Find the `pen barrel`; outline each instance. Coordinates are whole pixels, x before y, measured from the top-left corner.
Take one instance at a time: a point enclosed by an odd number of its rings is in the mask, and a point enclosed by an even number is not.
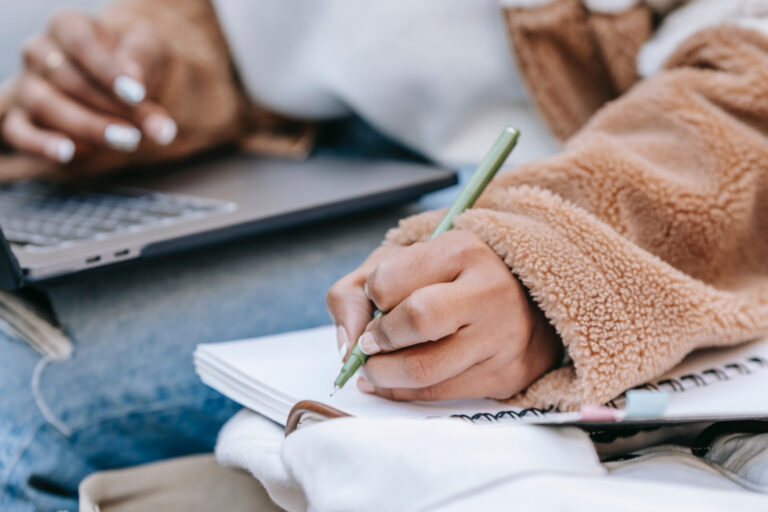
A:
[[[489,152],[471,176],[432,234],[430,238],[434,238],[443,233],[453,228],[453,219],[459,214],[472,207],[485,188],[503,164],[515,146],[520,134],[519,130],[511,126],[506,126]]]
[[[334,384],[335,389],[341,389],[346,383],[363,364],[365,363],[369,356],[364,353],[358,344],[356,344],[346,361],[345,361],[339,374]],[[372,318],[375,319],[383,315],[381,311],[377,309],[374,313]]]
[[[368,357],[366,354],[364,354],[358,345],[356,345],[345,362],[339,374],[334,383],[334,388],[341,389],[360,367],[364,364]]]

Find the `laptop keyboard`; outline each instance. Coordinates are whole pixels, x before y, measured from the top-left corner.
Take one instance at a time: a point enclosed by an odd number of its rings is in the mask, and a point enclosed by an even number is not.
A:
[[[150,191],[114,190],[104,191],[69,188],[65,186],[39,182],[18,182],[0,185],[0,226],[7,240],[12,243],[20,244],[33,248],[51,248],[94,239],[101,239],[128,232],[135,232],[187,221],[209,215],[234,210],[234,203],[195,197],[159,193]]]

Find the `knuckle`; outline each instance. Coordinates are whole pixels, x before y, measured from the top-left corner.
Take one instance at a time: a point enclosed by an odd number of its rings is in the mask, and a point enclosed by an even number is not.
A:
[[[414,392],[416,400],[421,401],[435,401],[439,399],[439,394],[437,386],[427,386],[425,387],[416,389]]]
[[[378,321],[374,333],[377,345],[384,351],[389,351],[396,350],[398,346],[394,339],[392,331],[391,331],[387,322]]]
[[[421,355],[415,356],[405,357],[403,363],[403,371],[407,380],[412,383],[422,385],[430,384],[436,372],[436,361],[432,358]]]
[[[428,303],[423,292],[416,290],[403,304],[405,321],[411,332],[418,334],[423,334],[427,332],[432,322],[432,313]]]
[[[39,36],[37,36],[32,38],[25,41],[22,47],[22,55],[23,61],[26,67],[30,67],[33,63],[39,53],[40,43],[41,45],[41,40]]]
[[[326,307],[334,318],[341,308],[343,304],[351,295],[348,287],[342,280],[332,286],[328,291],[326,295]]]
[[[33,111],[43,106],[47,103],[47,97],[45,89],[41,81],[35,77],[30,75],[26,75],[23,80],[23,85],[20,89],[20,96],[28,109]]]
[[[326,295],[326,304],[329,309],[335,306],[341,298],[342,294],[341,289],[341,285],[338,281],[329,289]]]
[[[141,22],[135,26],[136,33],[140,36],[145,47],[150,50],[157,53],[156,57],[167,57],[168,46],[165,40],[152,25],[146,22]]]
[[[460,259],[460,261],[473,261],[488,251],[488,247],[480,237],[474,233],[469,231],[456,231],[456,243],[454,244],[457,252],[456,257]]]
[[[71,28],[73,24],[79,22],[85,15],[77,11],[70,9],[64,9],[58,11],[51,16],[49,23],[49,28],[51,32],[67,31]]]
[[[89,51],[91,43],[89,39],[78,32],[72,32],[68,37],[68,43],[69,49],[73,54],[78,55],[82,55]]]
[[[387,288],[386,284],[389,264],[385,262],[382,262],[370,273],[366,281],[369,298],[379,307],[384,310],[388,310],[390,305],[387,301]]]

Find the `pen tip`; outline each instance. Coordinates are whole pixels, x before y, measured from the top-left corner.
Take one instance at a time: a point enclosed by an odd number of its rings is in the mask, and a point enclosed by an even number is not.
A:
[[[334,387],[331,393],[330,394],[331,397],[334,396],[335,393],[340,390],[340,387],[336,385],[334,385]]]

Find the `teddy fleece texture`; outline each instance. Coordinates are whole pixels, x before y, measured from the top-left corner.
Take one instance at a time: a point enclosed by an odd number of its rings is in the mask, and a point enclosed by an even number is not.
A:
[[[636,57],[652,32],[651,20],[652,12],[647,5],[638,5],[614,14],[597,13],[587,10],[581,0],[556,0],[547,4],[530,7],[507,7],[503,11],[520,73],[541,116],[559,139],[567,139],[586,123],[598,109],[630,88],[637,80]]]
[[[726,26],[703,31],[685,42],[670,59],[664,72],[637,85],[620,99],[606,105],[567,144],[560,155],[499,174],[473,209],[456,218],[455,227],[476,232],[491,246],[521,280],[561,337],[573,363],[550,371],[511,401],[517,405],[574,409],[585,403],[602,403],[665,372],[695,348],[729,345],[755,338],[768,330],[768,53],[768,39],[755,31]],[[425,239],[439,217],[439,212],[430,212],[406,219],[388,234],[388,243],[409,244]]]
[[[517,61],[534,100],[556,135],[569,139],[561,155],[500,174],[475,207],[456,219],[455,226],[479,233],[519,277],[563,340],[573,363],[550,371],[512,401],[521,405],[573,409],[584,403],[601,403],[668,370],[695,348],[740,343],[768,331],[768,38],[738,26],[722,26],[693,35],[677,49],[661,73],[638,84],[636,60],[653,27],[652,2],[635,2],[627,11],[591,13],[580,0],[554,0],[550,2],[509,2],[504,12]],[[311,127],[268,113],[246,100],[209,1],[123,0],[111,5],[102,18],[119,31],[139,20],[159,26],[178,59],[167,63],[171,81],[195,83],[207,92],[192,110],[168,88],[161,100],[179,123],[179,138],[168,148],[151,148],[132,156],[111,154],[82,167],[96,172],[131,163],[174,158],[218,143],[245,140],[251,150],[276,154],[305,154],[311,142]],[[0,154],[0,181],[61,172],[35,157]],[[389,243],[409,244],[426,238],[439,217],[439,211],[406,219],[388,235]],[[7,108],[13,88],[0,95],[0,117]]]

